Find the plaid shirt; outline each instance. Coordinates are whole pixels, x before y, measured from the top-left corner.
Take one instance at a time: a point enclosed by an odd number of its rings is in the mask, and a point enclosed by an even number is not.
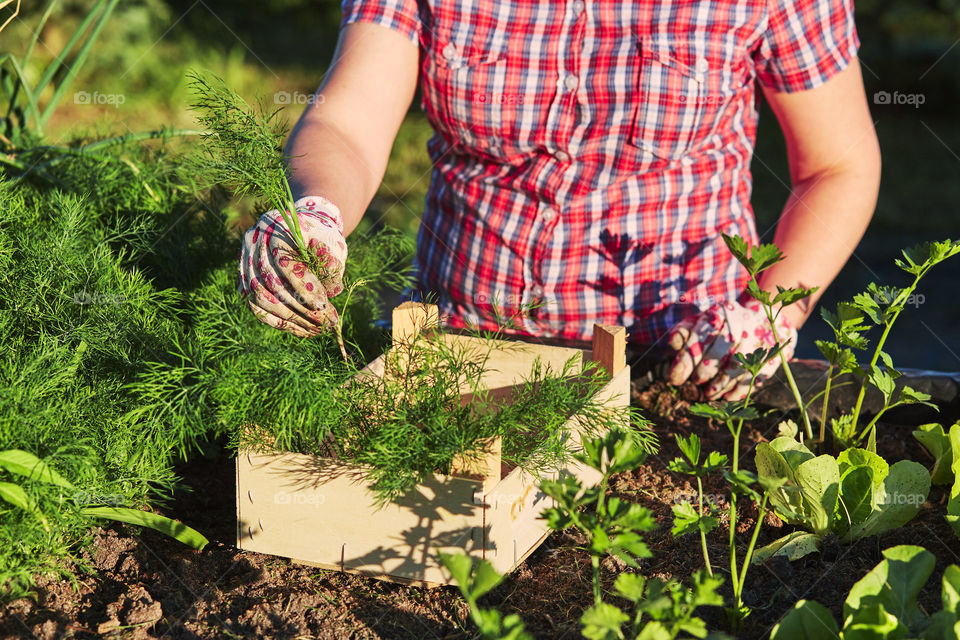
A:
[[[427,145],[434,167],[419,235],[416,262],[421,290],[433,294],[452,324],[495,328],[497,315],[541,301],[522,322],[521,333],[571,340],[589,340],[594,323],[625,325],[634,341],[651,345],[677,321],[718,301],[739,298],[747,276],[725,248],[720,232],[736,233],[756,243],[757,235],[751,208],[751,161],[757,125],[756,82],[785,93],[815,88],[848,65],[858,48],[851,0],[548,0],[343,0],[343,24],[368,21],[395,29],[419,45],[422,104],[436,133]]]

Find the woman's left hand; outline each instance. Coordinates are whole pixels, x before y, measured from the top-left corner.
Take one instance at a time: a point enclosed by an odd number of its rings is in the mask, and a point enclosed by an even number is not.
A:
[[[750,373],[737,363],[734,353],[749,354],[761,347],[768,349],[777,344],[770,324],[759,302],[751,298],[742,303],[731,301],[720,303],[675,325],[669,335],[669,345],[676,353],[671,365],[668,378],[671,384],[679,385],[690,379],[697,385],[705,386],[706,395],[712,400],[723,399],[734,401],[744,398],[750,386]],[[792,355],[795,347],[797,331],[783,313],[776,319],[776,335],[783,347],[782,354],[789,359]],[[781,360],[779,354],[762,367],[757,379],[758,384],[772,376],[780,366]]]

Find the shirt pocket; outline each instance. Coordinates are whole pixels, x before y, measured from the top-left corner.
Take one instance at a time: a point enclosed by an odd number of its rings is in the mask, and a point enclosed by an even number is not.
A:
[[[639,77],[636,96],[638,104],[629,140],[631,144],[666,160],[676,160],[691,154],[709,133],[710,120],[708,112],[714,100],[710,99],[708,76],[710,68],[706,58],[674,45],[669,47],[641,42]]]
[[[513,138],[517,110],[523,106],[525,95],[521,90],[515,59],[508,65],[508,40],[503,29],[493,28],[505,18],[485,14],[477,27],[464,6],[448,5],[434,12],[435,21],[423,44],[423,90],[422,105],[436,130],[455,148],[500,158],[513,151],[517,145]]]
[[[502,154],[504,119],[504,110],[512,107],[506,102],[514,95],[507,92],[507,68],[505,54],[498,52],[472,52],[468,55],[463,55],[449,44],[441,54],[437,69],[437,78],[441,91],[442,112],[445,117],[444,127],[455,136],[456,145],[497,155]]]

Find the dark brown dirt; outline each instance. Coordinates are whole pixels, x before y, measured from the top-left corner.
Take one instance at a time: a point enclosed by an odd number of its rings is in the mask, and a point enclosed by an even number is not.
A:
[[[83,575],[75,584],[38,578],[35,600],[21,599],[0,607],[0,638],[161,638],[184,639],[233,638],[410,638],[424,640],[474,637],[464,605],[453,588],[425,589],[408,587],[292,564],[288,560],[235,550],[234,465],[226,460],[218,462],[195,461],[181,470],[184,488],[166,511],[204,533],[212,543],[201,553],[147,530],[135,538],[126,527],[94,530],[94,544],[81,555],[97,569],[96,575]],[[848,546],[828,542],[823,551],[791,564],[785,562],[751,569],[745,598],[754,610],[739,638],[766,638],[772,625],[800,598],[816,599],[838,614],[848,588],[881,559],[880,550],[898,544],[922,544],[939,558],[935,574],[920,601],[929,612],[939,607],[939,576],[949,563],[960,563],[960,546],[943,518],[943,489],[935,487],[919,516],[902,529]],[[651,509],[661,527],[646,536],[654,557],[641,561],[639,571],[648,576],[685,578],[704,564],[697,539],[675,538],[670,534],[671,504],[695,497],[695,486],[666,468],[678,453],[672,434],[699,432],[706,450],[731,451],[732,439],[724,426],[687,415],[686,408],[698,398],[690,386],[673,391],[656,383],[634,394],[634,401],[654,420],[663,445],[660,452],[640,468],[615,478],[610,491]],[[519,614],[538,638],[580,638],[578,618],[591,601],[589,556],[575,548],[584,541],[571,532],[553,534],[518,571],[486,598],[485,604]],[[907,426],[883,425],[880,452],[892,462],[908,456],[922,458]],[[741,460],[749,467],[754,443],[773,437],[780,416],[776,412],[745,430]],[[726,545],[727,523],[723,521],[708,539],[714,567],[723,575],[728,565]],[[766,518],[759,543],[764,544],[787,532],[773,516]],[[727,492],[721,481],[710,481],[703,490],[725,508]],[[712,629],[727,629],[722,610],[701,610]],[[745,533],[756,522],[756,508],[743,508],[738,529]],[[602,566],[607,587],[624,567],[609,559]],[[740,535],[742,555],[748,536]]]

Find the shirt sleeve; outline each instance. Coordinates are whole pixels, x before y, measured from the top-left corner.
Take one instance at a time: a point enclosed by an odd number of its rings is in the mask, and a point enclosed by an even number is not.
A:
[[[362,22],[377,24],[391,28],[406,36],[415,44],[419,43],[422,26],[419,14],[417,0],[342,0],[342,11],[341,28],[351,23]]]
[[[768,25],[755,59],[757,78],[761,84],[780,92],[795,92],[812,89],[824,83],[847,66],[855,58],[860,44],[855,25],[853,0],[769,0],[769,16]]]

